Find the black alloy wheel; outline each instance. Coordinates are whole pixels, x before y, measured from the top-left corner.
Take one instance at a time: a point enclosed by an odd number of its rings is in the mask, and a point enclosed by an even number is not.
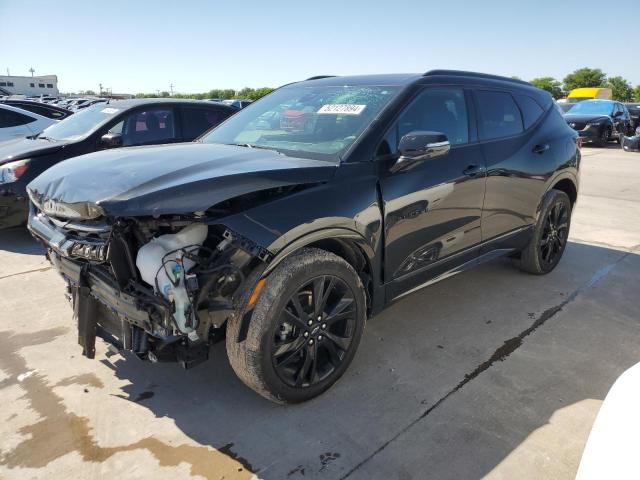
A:
[[[268,399],[278,403],[297,403],[316,397],[332,386],[345,372],[354,357],[364,330],[367,308],[366,292],[360,277],[351,264],[335,254],[321,249],[306,247],[284,259],[263,281],[264,285],[252,307],[250,300],[251,292],[246,293],[243,307],[229,320],[226,338],[227,352],[231,365],[236,373],[245,384]]]
[[[356,306],[353,292],[345,282],[336,276],[322,275],[302,286],[291,296],[280,315],[281,324],[273,339],[272,358],[275,370],[283,382],[290,386],[298,388],[314,385],[330,376],[341,364],[352,342],[356,323]]]
[[[570,227],[572,203],[567,194],[562,191],[553,189],[546,193],[542,201],[542,207],[528,244],[521,252],[516,262],[520,269],[530,273],[540,275],[549,273],[557,266],[567,245]]]
[[[569,212],[564,202],[558,201],[549,209],[545,217],[542,235],[539,245],[539,252],[542,263],[547,266],[555,265],[559,259],[563,252],[567,242],[569,227]]]

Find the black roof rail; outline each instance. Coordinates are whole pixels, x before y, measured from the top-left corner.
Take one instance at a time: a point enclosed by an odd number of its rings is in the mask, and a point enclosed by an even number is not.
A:
[[[423,74],[423,76],[434,76],[438,75],[447,76],[461,76],[476,77],[497,80],[516,83],[530,86],[532,85],[528,82],[518,79],[496,75],[481,73],[465,71],[451,70],[439,69],[431,70]]]
[[[308,77],[305,81],[322,79],[327,78],[332,78],[337,76],[335,75],[316,75],[318,76],[313,76],[309,78]]]

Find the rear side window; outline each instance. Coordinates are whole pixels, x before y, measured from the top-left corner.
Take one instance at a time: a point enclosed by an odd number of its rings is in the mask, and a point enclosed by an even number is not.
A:
[[[189,141],[193,140],[212,128],[216,126],[229,116],[228,112],[218,109],[209,109],[194,107],[182,107],[183,123],[183,135],[185,140]]]
[[[501,138],[519,134],[523,131],[522,117],[518,108],[513,98],[509,93],[493,91],[476,91],[476,95],[479,111],[480,139],[487,140]]]
[[[520,109],[521,110],[524,123],[524,128],[527,129],[533,125],[542,115],[544,111],[540,105],[536,101],[530,97],[525,95],[515,95],[515,98]]]
[[[0,109],[0,128],[5,128],[18,126],[23,125],[34,122],[35,118],[30,117],[26,115],[20,113],[2,109]]]

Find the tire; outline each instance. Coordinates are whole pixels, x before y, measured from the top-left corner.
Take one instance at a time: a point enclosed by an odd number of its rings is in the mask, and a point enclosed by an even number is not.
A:
[[[558,264],[565,250],[570,227],[571,215],[571,202],[566,193],[553,189],[548,192],[544,200],[538,220],[534,228],[534,232],[529,244],[522,250],[518,266],[522,270],[534,274],[542,275],[551,272]],[[559,215],[555,221],[556,213]]]
[[[245,384],[267,399],[279,403],[299,403],[320,395],[334,384],[343,374],[353,359],[362,335],[366,318],[366,301],[364,288],[359,276],[350,264],[333,253],[313,248],[304,248],[284,260],[269,274],[252,311],[248,305],[248,291],[243,304],[228,322],[226,340],[227,352],[231,366]],[[245,339],[237,342],[243,317],[251,315]],[[316,307],[316,298],[321,300]]]
[[[612,132],[612,128],[609,126],[607,126],[603,128],[601,135],[597,142],[597,146],[602,147],[606,147],[609,142],[611,139]]]

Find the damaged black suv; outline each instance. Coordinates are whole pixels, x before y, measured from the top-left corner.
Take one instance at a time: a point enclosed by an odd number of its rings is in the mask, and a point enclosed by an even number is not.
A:
[[[274,402],[301,402],[324,392],[343,374],[356,352],[366,320],[392,301],[453,274],[502,255],[514,256],[523,270],[537,274],[550,273],[565,250],[573,205],[577,198],[580,155],[574,131],[567,126],[549,94],[521,81],[488,75],[440,70],[423,74],[315,78],[282,87],[244,109],[194,143],[103,151],[57,164],[30,183],[30,231],[47,247],[49,259],[67,281],[84,355],[94,357],[96,336],[151,361],[177,361],[187,368],[207,359],[211,343],[226,337],[227,352],[233,369],[247,385]]]

